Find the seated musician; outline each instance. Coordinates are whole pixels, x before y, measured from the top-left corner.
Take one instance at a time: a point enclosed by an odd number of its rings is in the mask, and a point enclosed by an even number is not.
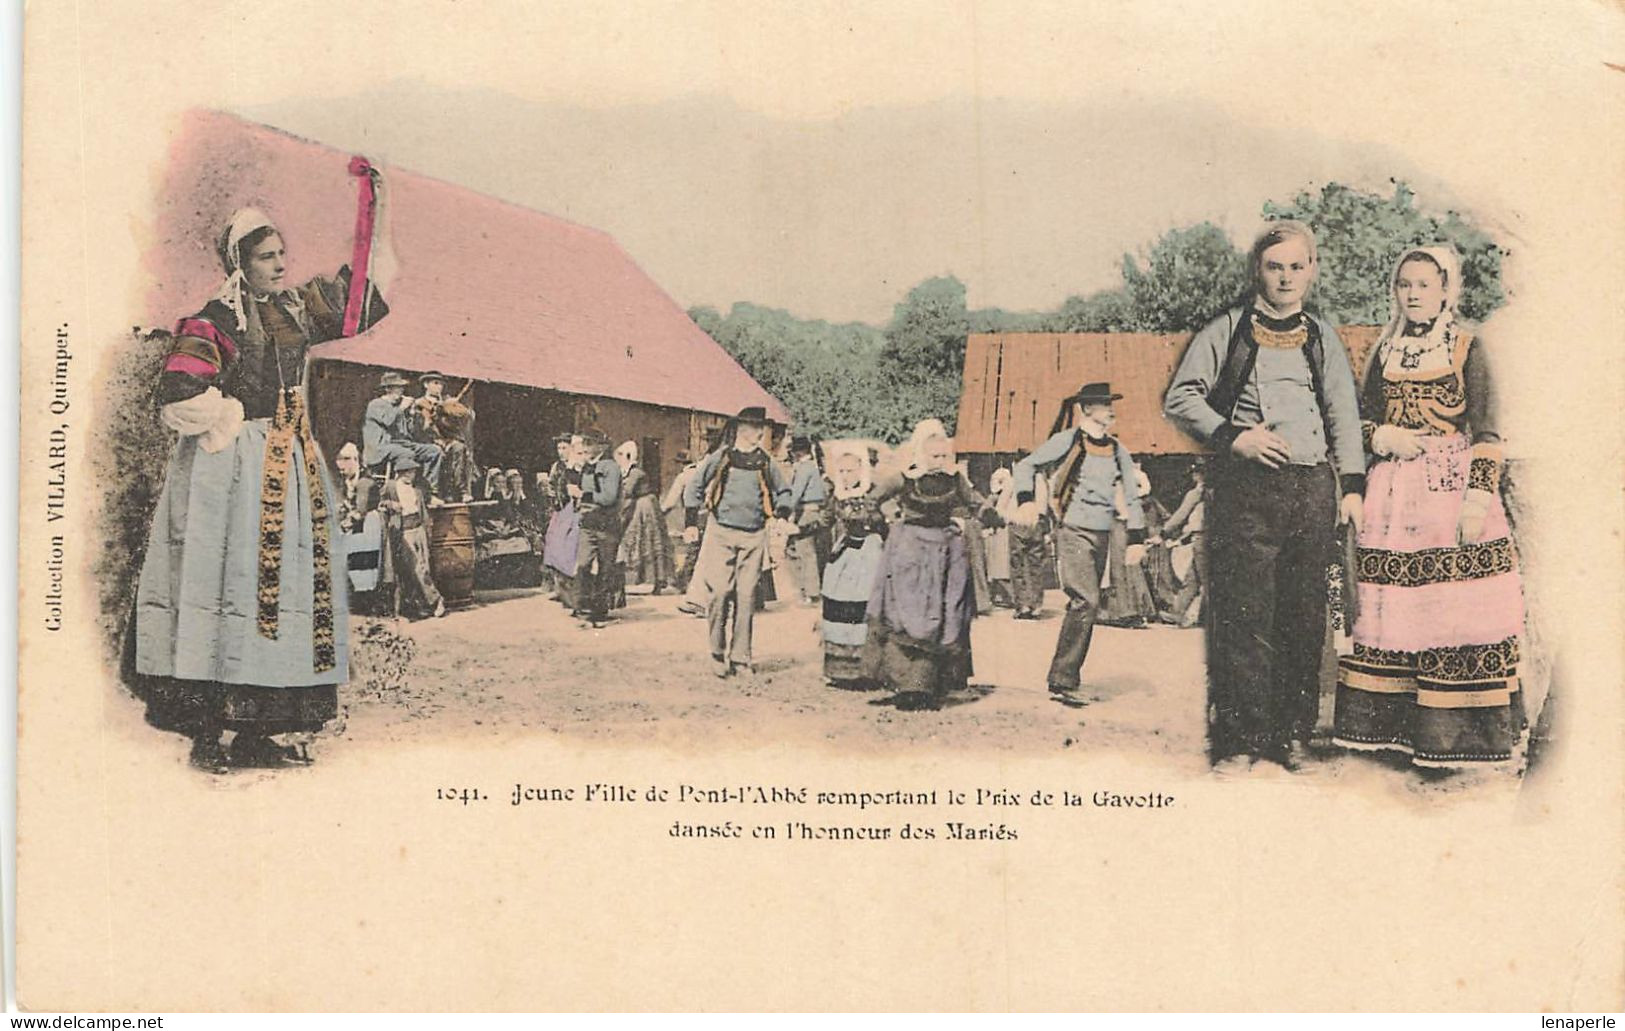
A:
[[[445,397],[445,376],[437,371],[429,371],[418,377],[424,392],[413,405],[412,427],[414,436],[418,441],[435,445],[444,454],[439,476],[431,481],[431,490],[435,497],[472,501],[475,478],[472,441],[474,412],[460,397]]]
[[[435,445],[414,440],[410,423],[409,409],[414,400],[404,394],[408,379],[398,371],[390,370],[382,374],[379,383],[382,394],[367,404],[363,421],[362,461],[370,471],[392,471],[397,475],[410,475],[420,469],[431,484],[438,480],[443,454]]]

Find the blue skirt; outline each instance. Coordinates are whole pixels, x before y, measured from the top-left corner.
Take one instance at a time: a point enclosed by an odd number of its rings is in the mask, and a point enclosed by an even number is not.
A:
[[[867,637],[866,610],[883,557],[884,543],[879,534],[869,534],[859,542],[844,542],[825,567],[821,585],[822,611],[821,629],[824,649],[824,676],[837,681],[854,681],[862,679],[862,650]]]
[[[178,682],[206,695],[186,699],[182,704],[224,720],[228,726],[267,733],[315,729],[336,714],[336,685],[348,679],[348,607],[344,537],[337,525],[337,504],[328,506],[335,660],[332,669],[317,670],[314,643],[314,549],[310,495],[300,442],[293,442],[286,494],[276,639],[263,636],[258,625],[258,573],[261,484],[269,419],[246,420],[232,444],[214,455],[202,450],[196,437],[181,437],[173,450],[156,510],[139,579],[134,617],[135,671],[140,676]],[[339,497],[318,457],[327,499]]]

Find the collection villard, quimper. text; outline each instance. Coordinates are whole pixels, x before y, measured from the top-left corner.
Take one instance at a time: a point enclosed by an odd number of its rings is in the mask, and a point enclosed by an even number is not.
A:
[[[66,517],[68,433],[69,423],[63,418],[69,410],[69,372],[72,356],[69,346],[68,324],[63,324],[56,330],[51,371],[49,413],[60,420],[48,430],[46,445],[46,486],[45,499],[47,524],[55,524]],[[66,545],[64,533],[51,533],[45,553],[47,582],[45,598],[45,628],[51,631],[60,631],[63,625],[63,589]]]

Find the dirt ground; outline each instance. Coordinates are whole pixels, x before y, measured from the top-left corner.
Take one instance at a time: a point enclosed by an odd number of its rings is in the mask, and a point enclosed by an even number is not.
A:
[[[971,687],[937,712],[902,712],[882,703],[889,693],[840,690],[823,683],[816,608],[779,600],[756,616],[756,674],[719,679],[711,672],[704,620],[678,612],[676,596],[632,595],[617,619],[601,630],[586,629],[542,591],[481,592],[476,605],[434,621],[356,621],[360,643],[347,732],[354,736],[440,734],[457,728],[526,726],[566,734],[676,743],[771,726],[775,740],[793,737],[871,749],[935,742],[963,749],[1010,750],[1139,747],[1200,759],[1202,739],[1201,631],[1159,627],[1137,631],[1099,628],[1085,673],[1088,708],[1072,709],[1049,700],[1044,676],[1059,624],[1059,591],[1041,621],[1016,621],[1004,609],[973,623],[975,674]],[[398,679],[374,660],[380,644],[396,633],[411,639],[411,675]]]
[[[973,623],[974,678],[971,687],[937,711],[902,711],[883,703],[887,693],[830,688],[823,682],[816,608],[778,600],[756,616],[756,674],[719,679],[711,671],[704,621],[677,611],[678,597],[633,594],[614,622],[599,630],[584,628],[542,589],[478,593],[475,606],[419,622],[356,618],[353,679],[340,693],[347,718],[318,744],[321,750],[361,742],[525,733],[566,735],[608,742],[670,745],[681,751],[725,741],[738,748],[812,744],[869,756],[928,755],[939,748],[966,753],[1038,755],[1048,752],[1133,752],[1178,776],[1198,776],[1205,769],[1203,631],[1158,625],[1141,629],[1098,628],[1084,672],[1086,707],[1072,708],[1051,700],[1044,681],[1065,598],[1051,590],[1041,620],[1017,621],[1003,608]],[[1406,795],[1517,790],[1517,776],[1498,771],[1425,779],[1398,762],[1330,750],[1296,776],[1264,763],[1246,776],[1362,781]]]

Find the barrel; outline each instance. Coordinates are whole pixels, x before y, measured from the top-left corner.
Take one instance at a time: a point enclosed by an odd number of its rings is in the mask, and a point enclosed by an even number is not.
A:
[[[428,507],[430,567],[434,581],[449,608],[465,607],[473,603],[475,559],[475,543],[472,507],[469,503],[450,503]]]

